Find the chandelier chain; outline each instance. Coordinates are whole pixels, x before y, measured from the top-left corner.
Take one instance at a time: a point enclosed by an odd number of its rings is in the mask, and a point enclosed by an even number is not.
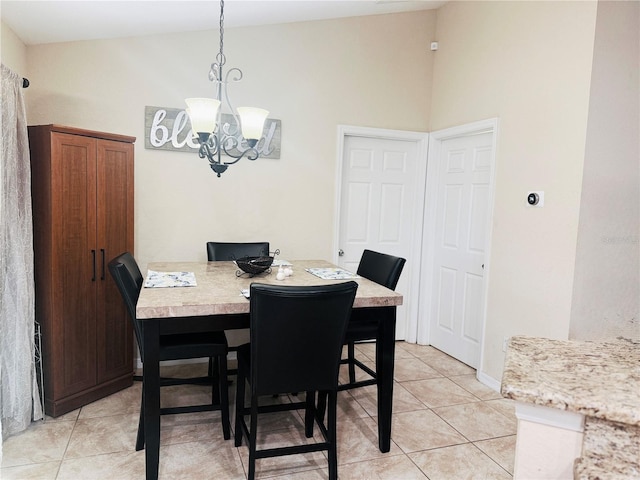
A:
[[[224,0],[220,0],[220,19],[219,23],[220,33],[220,43],[219,54],[217,55],[217,59],[220,66],[225,65],[226,59],[223,51],[224,43]]]

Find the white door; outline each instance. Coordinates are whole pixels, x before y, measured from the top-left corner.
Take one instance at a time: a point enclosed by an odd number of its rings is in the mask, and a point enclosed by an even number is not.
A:
[[[425,245],[429,242],[431,265],[424,274],[432,276],[426,283],[430,291],[430,301],[424,310],[428,311],[430,344],[475,368],[479,367],[484,323],[486,290],[484,278],[492,197],[492,182],[494,133],[490,132],[444,138],[438,142],[438,148],[430,151],[430,162],[429,175],[434,175],[427,188],[432,190],[432,215],[430,221],[425,222],[425,231],[432,230],[425,237]]]
[[[406,339],[408,325],[413,325],[411,337],[415,340],[417,333],[417,300],[414,307],[416,318],[409,322],[412,302],[411,279],[419,273],[420,243],[426,168],[426,154],[427,134],[416,134],[412,132],[397,132],[383,131],[387,134],[381,137],[379,132],[368,130],[369,136],[344,134],[342,138],[341,171],[338,207],[339,217],[337,248],[341,252],[337,258],[338,265],[355,273],[364,248],[408,259],[396,289],[404,295],[403,304],[397,310],[396,338]]]

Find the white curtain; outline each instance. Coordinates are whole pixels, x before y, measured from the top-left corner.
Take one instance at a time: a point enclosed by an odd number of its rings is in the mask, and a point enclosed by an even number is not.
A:
[[[34,265],[31,198],[31,179],[25,104],[22,89],[22,78],[2,64],[1,95],[2,102],[0,150],[0,272],[1,276],[0,293],[0,462],[2,458],[2,439],[26,429],[31,421],[43,418],[36,375],[34,330],[35,314]]]

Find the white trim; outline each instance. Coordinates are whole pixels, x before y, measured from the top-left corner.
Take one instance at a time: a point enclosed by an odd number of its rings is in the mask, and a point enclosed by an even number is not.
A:
[[[334,212],[334,236],[333,263],[337,264],[340,234],[340,213],[343,166],[344,140],[346,136],[352,136],[415,142],[417,147],[418,164],[419,172],[419,178],[424,179],[416,183],[416,198],[423,198],[426,186],[427,159],[429,140],[429,134],[425,132],[408,131],[344,125],[337,125],[336,186]],[[414,220],[415,230],[415,235],[411,243],[411,256],[406,259],[416,266],[412,270],[412,276],[409,280],[410,289],[409,298],[414,300],[405,304],[407,308],[407,320],[404,338],[408,343],[416,343],[418,331],[418,315],[420,299],[420,273],[422,242],[422,224],[424,216],[424,202],[416,208]]]
[[[538,405],[520,402],[516,402],[516,416],[518,420],[523,420],[535,423],[573,431],[581,433],[584,431],[584,415],[574,412]]]
[[[425,200],[426,207],[423,223],[423,229],[433,232],[436,218],[435,210],[437,190],[437,159],[440,153],[442,141],[453,138],[488,133],[492,133],[491,181],[489,195],[489,209],[487,217],[488,226],[485,239],[486,251],[483,285],[484,309],[482,320],[482,326],[479,365],[477,369],[479,380],[482,374],[481,370],[483,365],[488,297],[488,289],[490,272],[491,242],[495,196],[497,144],[499,125],[499,118],[493,118],[432,132],[430,136],[428,155],[427,170]],[[420,291],[425,293],[420,299],[418,314],[422,320],[418,325],[417,342],[421,344],[430,344],[431,302],[431,295],[433,291],[434,245],[432,236],[423,235],[421,272],[425,273],[420,278],[421,284]]]
[[[501,381],[497,380],[483,372],[478,369],[476,372],[476,377],[478,381],[488,387],[497,392],[501,392]]]

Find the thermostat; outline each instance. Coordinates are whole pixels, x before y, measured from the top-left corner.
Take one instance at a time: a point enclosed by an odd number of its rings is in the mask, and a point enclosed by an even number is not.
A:
[[[544,191],[532,191],[527,193],[527,197],[526,200],[528,205],[534,207],[542,207],[544,204]]]

